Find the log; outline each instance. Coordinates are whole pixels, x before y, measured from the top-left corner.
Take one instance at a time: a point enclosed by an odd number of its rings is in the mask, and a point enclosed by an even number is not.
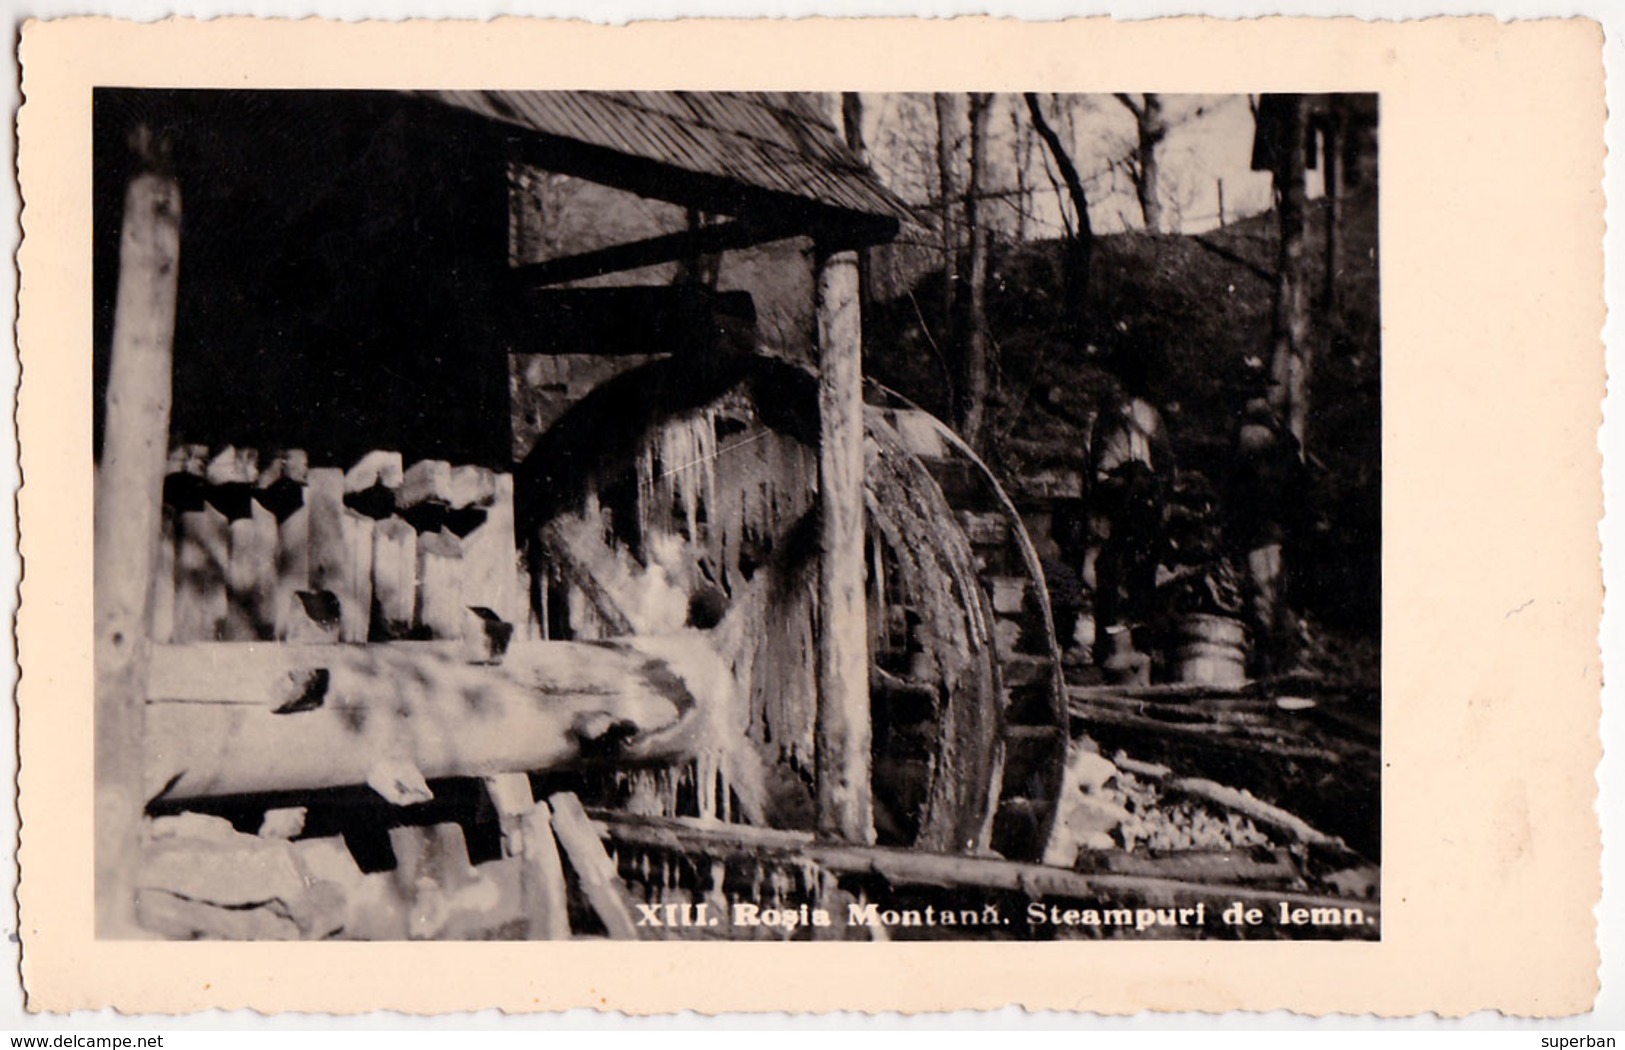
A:
[[[554,835],[568,858],[584,894],[598,915],[612,940],[637,940],[638,932],[630,896],[592,823],[588,818],[576,796],[566,791],[550,796],[548,801],[552,811]]]
[[[95,710],[94,717],[95,821],[95,931],[102,937],[122,937],[136,932],[135,898],[131,881],[138,862],[144,725],[143,684],[148,672],[150,609],[157,544],[161,534],[161,507],[172,393],[172,358],[179,259],[180,193],[174,180],[147,171],[133,178],[125,196],[102,452],[96,478],[94,521]]]
[[[1121,685],[1067,686],[1066,693],[1069,698],[1083,700],[1135,699],[1158,700],[1182,700],[1204,698],[1250,697],[1259,695],[1261,685],[1253,683],[1230,687],[1199,683],[1166,683],[1150,685]]]
[[[529,926],[528,935],[530,940],[563,940],[571,937],[568,909],[568,894],[561,861],[553,831],[551,810],[545,802],[537,802],[529,813],[521,818],[520,831],[523,840],[521,879],[522,907]]]
[[[819,545],[818,596],[820,613],[815,666],[817,689],[815,773],[818,829],[825,834],[861,844],[874,841],[873,803],[870,793],[871,731],[868,686],[868,637],[865,580],[864,430],[862,390],[860,305],[858,301],[858,257],[854,251],[830,251],[821,245],[817,255],[816,304],[819,363]]]
[[[1284,733],[1261,734],[1257,731],[1230,724],[1170,722],[1147,717],[1101,705],[1072,701],[1071,716],[1088,726],[1100,727],[1104,726],[1176,740],[1199,748],[1243,753],[1256,756],[1337,765],[1345,763],[1344,755],[1308,744],[1278,743],[1275,738],[1289,736]]]
[[[1376,936],[1381,910],[1376,901],[1304,893],[1292,890],[1194,881],[1140,874],[1091,874],[1038,864],[975,856],[931,854],[893,848],[823,843],[806,833],[737,825],[702,824],[690,818],[662,818],[594,810],[591,815],[601,837],[615,845],[702,855],[714,861],[779,860],[797,865],[810,862],[836,874],[877,877],[896,887],[931,887],[1006,891],[1036,899],[1051,898],[1101,902],[1130,899],[1165,901],[1181,904],[1206,902],[1211,910],[1238,901],[1275,910],[1282,901],[1294,907],[1345,909],[1358,906],[1372,923],[1359,929],[1361,936]]]
[[[1213,883],[1239,884],[1302,885],[1302,877],[1285,850],[1271,850],[1261,856],[1249,851],[1180,851],[1154,856],[1139,852],[1111,851],[1084,851],[1077,863],[1087,871],[1127,875],[1138,875]]]
[[[1261,800],[1247,792],[1200,778],[1181,778],[1163,782],[1164,792],[1181,794],[1210,803],[1248,818],[1254,822],[1285,834],[1296,841],[1309,844],[1342,846],[1341,840],[1321,832],[1291,813]]]
[[[461,643],[414,642],[351,646],[233,643],[157,647],[147,681],[148,758],[143,800],[366,785],[378,771],[415,770],[427,779],[552,769],[604,758],[634,764],[688,757],[700,741],[695,727],[713,705],[727,704],[728,670],[697,634],[606,643],[542,642],[515,644],[500,666],[466,664]]]

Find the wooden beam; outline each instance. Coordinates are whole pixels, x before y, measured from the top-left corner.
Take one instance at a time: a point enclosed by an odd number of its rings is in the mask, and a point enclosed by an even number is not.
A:
[[[522,839],[521,897],[523,911],[528,923],[528,940],[566,940],[571,936],[568,908],[568,892],[552,824],[551,808],[545,802],[537,801],[532,810],[520,819],[520,831]]]
[[[737,220],[731,222],[685,230],[513,268],[508,273],[513,282],[524,286],[537,287],[590,278],[737,249],[793,235],[795,228],[790,223]]]
[[[719,658],[686,635],[680,639],[638,638],[608,643],[544,642],[514,643],[500,666],[467,664],[462,642],[379,643],[367,646],[225,643],[155,647],[146,683],[147,765],[142,800],[341,787],[418,774],[421,780],[560,768],[595,756],[631,764],[687,757],[695,743],[683,731],[712,706],[729,702],[715,691],[731,681]]]
[[[142,807],[142,745],[145,730],[143,689],[150,650],[150,602],[161,527],[161,507],[172,394],[172,364],[181,223],[179,187],[170,177],[148,172],[135,176],[127,190],[120,243],[119,275],[106,402],[106,421],[94,506],[95,704],[95,890],[97,935],[109,938],[130,935],[136,930],[132,878],[137,866]]]
[[[817,825],[821,833],[851,842],[872,843],[874,836],[870,778],[871,734],[868,682],[868,639],[865,583],[864,436],[858,260],[855,251],[820,252],[817,260],[816,307],[819,359],[819,629],[816,658],[817,689],[815,778],[817,786]]]
[[[634,918],[631,898],[593,825],[574,794],[563,792],[550,796],[548,803],[551,808],[553,833],[577,875],[582,891],[598,915],[611,939],[638,940],[638,928]]]
[[[599,288],[547,288],[522,291],[507,310],[507,343],[512,352],[551,354],[587,353],[604,355],[662,353],[681,355],[733,349],[754,350],[755,310],[751,294],[741,291],[715,293],[700,285],[636,285]]]
[[[1205,902],[1211,910],[1237,901],[1276,910],[1282,901],[1293,907],[1360,909],[1369,924],[1343,928],[1353,936],[1365,938],[1377,936],[1381,906],[1375,901],[1229,883],[1195,881],[1156,875],[1113,873],[1083,873],[1052,866],[987,857],[923,853],[906,849],[824,843],[805,833],[737,825],[705,825],[691,819],[651,817],[595,810],[592,814],[600,835],[610,844],[699,855],[714,861],[748,860],[814,864],[837,875],[877,877],[895,887],[939,887],[957,890],[979,889],[1010,892],[1034,899],[1057,898],[1090,902],[1156,901],[1160,907]],[[1217,911],[1210,916],[1210,924],[1217,924]]]

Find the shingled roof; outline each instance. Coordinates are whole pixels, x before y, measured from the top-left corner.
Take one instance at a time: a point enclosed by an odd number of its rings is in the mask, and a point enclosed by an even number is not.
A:
[[[807,226],[833,227],[866,242],[890,239],[909,210],[844,143],[828,116],[805,94],[760,92],[431,91],[422,94],[442,104],[487,119],[513,131],[513,141],[540,166],[622,186],[646,196],[747,218],[791,211]]]

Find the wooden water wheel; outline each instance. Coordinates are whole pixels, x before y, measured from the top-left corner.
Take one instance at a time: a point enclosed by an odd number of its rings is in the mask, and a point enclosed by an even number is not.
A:
[[[688,813],[787,828],[811,828],[813,794],[817,377],[800,365],[759,355],[737,355],[704,363],[665,358],[601,383],[539,438],[516,479],[521,535],[529,537],[538,611],[548,637],[581,639],[688,630],[723,654],[734,675],[736,704],[716,716],[684,768],[632,768],[613,762],[599,801],[648,813]],[[1037,858],[1047,840],[1068,746],[1059,662],[1038,565],[1020,523],[985,467],[941,425],[873,391],[864,417],[874,798],[878,841],[938,852],[996,851],[1013,858]]]

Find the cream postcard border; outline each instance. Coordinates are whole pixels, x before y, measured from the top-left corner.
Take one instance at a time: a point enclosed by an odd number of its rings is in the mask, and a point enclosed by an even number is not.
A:
[[[681,1010],[933,1010],[1022,1006],[1121,1013],[1152,1009],[1461,1014],[1489,1007],[1531,1016],[1584,1012],[1597,994],[1595,907],[1600,887],[1595,771],[1598,760],[1601,466],[1596,437],[1603,393],[1603,84],[1600,27],[1582,19],[1503,24],[1485,17],[1388,24],[1349,20],[1155,21],[694,21],[610,27],[555,21],[345,23],[233,19],[136,24],[94,19],[29,23],[22,34],[20,395],[22,592],[20,612],[21,939],[29,1009],[176,1012],[214,1007],[335,1012],[595,1007],[641,1013]],[[90,91],[95,86],[981,90],[1378,91],[1380,100],[1384,508],[1383,940],[1379,943],[724,944],[490,943],[344,944],[100,943],[91,936],[92,713],[90,344]]]

